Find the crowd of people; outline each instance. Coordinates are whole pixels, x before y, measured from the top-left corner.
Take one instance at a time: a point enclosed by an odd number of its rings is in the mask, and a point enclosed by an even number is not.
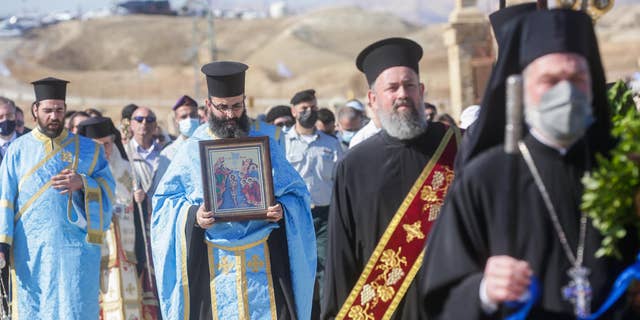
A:
[[[238,61],[215,61],[201,67],[209,91],[202,104],[183,94],[171,108],[175,136],[160,128],[154,110],[133,104],[124,107],[117,122],[92,109],[74,111],[65,103],[68,81],[50,77],[32,82],[36,99],[29,110],[37,126],[31,130],[24,127],[24,113],[9,99],[0,96],[0,255],[3,292],[11,292],[0,308],[16,319],[495,319],[521,311],[514,303],[531,301],[530,319],[585,319],[603,304],[619,272],[633,263],[640,247],[637,232],[631,228],[620,246],[620,259],[595,256],[603,237],[580,208],[583,175],[597,168],[597,155],[607,155],[613,147],[605,78],[591,19],[585,13],[569,10],[537,10],[534,3],[501,9],[490,17],[500,51],[481,105],[466,107],[459,123],[427,102],[418,64],[424,51],[417,42],[403,38],[387,38],[368,45],[354,60],[370,86],[365,103],[354,98],[333,110],[319,105],[314,88],[292,93],[289,105],[274,106],[253,120],[247,115],[245,77],[250,67]],[[267,136],[274,202],[266,203],[262,219],[224,220],[205,201],[205,193],[213,187],[227,209],[242,200],[254,206],[270,197],[246,186],[261,177],[257,164],[235,153],[242,162],[241,170],[225,168],[224,159],[216,159],[213,176],[206,180],[201,146],[205,141]],[[523,75],[523,134],[514,153],[505,153],[505,89],[508,75]],[[636,319],[640,317],[640,294],[635,290],[603,312],[604,319]],[[532,283],[541,283],[539,296],[535,296]],[[214,178],[216,186],[203,185]]]

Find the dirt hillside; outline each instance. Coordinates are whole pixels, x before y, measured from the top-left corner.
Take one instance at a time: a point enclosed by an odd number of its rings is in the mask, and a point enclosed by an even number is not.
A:
[[[8,53],[4,53],[4,62],[12,72],[13,79],[0,79],[0,85],[23,93],[25,103],[29,101],[29,82],[44,76],[53,75],[70,80],[69,95],[80,98],[77,108],[96,107],[114,115],[127,101],[150,105],[159,110],[169,107],[175,99],[183,94],[191,94],[202,100],[205,91],[204,80],[198,67],[210,60],[207,20],[184,17],[135,16],[121,16],[96,20],[67,22],[36,31],[23,39]],[[373,41],[390,36],[405,36],[420,42],[426,51],[420,65],[430,100],[446,105],[448,101],[448,76],[447,51],[442,38],[446,25],[417,26],[385,13],[364,11],[355,7],[325,9],[304,15],[284,18],[246,21],[234,20],[214,20],[217,59],[242,61],[250,65],[247,81],[247,94],[256,98],[255,113],[275,103],[286,102],[295,91],[314,87],[324,102],[350,96],[363,97],[367,91],[364,78],[354,67],[355,56],[362,48]],[[618,6],[597,24],[601,50],[609,79],[625,76],[637,70],[640,53],[640,5]]]

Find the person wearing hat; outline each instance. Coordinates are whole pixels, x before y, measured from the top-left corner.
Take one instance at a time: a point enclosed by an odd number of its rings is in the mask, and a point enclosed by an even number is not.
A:
[[[101,288],[100,310],[101,318],[110,319],[125,319],[132,317],[143,319],[148,317],[155,318],[151,314],[143,316],[143,311],[148,311],[142,307],[140,298],[142,294],[136,266],[139,260],[142,264],[145,259],[137,259],[144,256],[144,252],[139,253],[135,245],[136,235],[140,232],[134,220],[133,191],[133,179],[131,175],[131,168],[120,139],[120,133],[113,124],[110,118],[94,117],[81,122],[78,126],[78,134],[92,139],[104,148],[105,156],[116,182],[113,192],[113,213],[111,226],[106,233],[101,252],[103,262],[101,268],[106,277],[103,281],[110,284],[118,283]]]
[[[322,282],[325,268],[327,233],[327,224],[329,207],[334,180],[333,173],[336,164],[342,159],[343,153],[342,147],[336,138],[316,129],[316,122],[318,118],[317,100],[313,89],[307,89],[294,94],[290,101],[292,114],[296,121],[295,125],[286,133],[286,155],[287,159],[304,180],[311,196],[311,211],[313,218],[317,249],[317,263],[316,278],[318,282],[316,289],[317,296],[314,303],[314,318],[319,312],[319,298],[323,294]]]
[[[277,205],[268,208],[268,220],[252,220],[240,222],[219,222],[204,208],[201,163],[198,143],[203,140],[240,138],[262,135],[252,130],[245,106],[245,72],[249,66],[237,62],[219,61],[203,65],[202,71],[207,77],[208,97],[205,101],[209,114],[208,123],[201,125],[183,145],[159,184],[153,199],[154,206],[151,231],[154,264],[163,318],[169,319],[236,319],[255,318],[290,319],[310,319],[316,263],[315,237],[310,210],[309,194],[303,181],[286,159],[283,152],[273,138],[269,139],[274,194]],[[231,267],[238,261],[254,261],[249,268],[244,264],[229,268],[214,260],[222,256],[230,258],[224,264]],[[241,279],[246,285],[236,286],[236,279]],[[232,185],[230,174],[228,186]]]
[[[413,275],[421,263],[421,256],[431,225],[438,216],[439,208],[453,176],[452,165],[457,146],[458,132],[439,123],[426,123],[423,100],[424,85],[420,82],[418,64],[423,51],[416,42],[403,38],[388,38],[369,45],[357,57],[356,66],[364,73],[369,84],[368,99],[381,124],[382,131],[350,150],[338,165],[329,215],[329,237],[322,312],[322,319],[343,318],[382,318],[386,315],[395,319],[416,319],[418,309]]]
[[[362,127],[365,121],[364,105],[356,99],[354,99],[346,102],[344,106],[340,107],[337,112],[338,128],[337,138],[339,139],[345,149],[349,149],[351,140],[354,136]]]
[[[187,95],[183,95],[172,108],[174,115],[174,121],[179,130],[180,134],[177,138],[162,150],[161,155],[165,156],[169,161],[172,160],[175,154],[184,141],[186,141],[200,125],[199,118],[197,112],[197,102]],[[163,172],[167,169],[165,167],[164,170],[160,169],[158,170]]]
[[[199,118],[197,112],[197,102],[187,95],[184,95],[180,98],[179,98],[172,108],[174,115],[171,117],[173,120],[180,133],[178,137],[163,148],[162,149],[158,157],[158,164],[153,179],[153,186],[150,190],[154,190],[169,166],[173,158],[183,144],[183,142],[187,140],[200,125]]]
[[[12,304],[14,319],[76,319],[99,318],[100,246],[111,223],[112,209],[111,190],[114,190],[114,181],[101,146],[87,138],[70,133],[63,125],[67,81],[54,78],[46,78],[33,82],[36,100],[31,109],[37,124],[37,128],[17,139],[9,147],[7,154],[0,167],[0,261],[8,258],[8,248],[11,247],[13,279],[12,284],[13,299]]]
[[[376,134],[381,130],[381,125],[374,111],[371,115],[371,120],[359,130],[355,134],[351,140],[349,144],[349,149],[352,149],[363,141]],[[371,108],[371,106],[368,102],[366,107]]]
[[[603,238],[580,208],[583,187],[580,178],[597,168],[596,154],[607,156],[614,145],[610,132],[611,126],[605,86],[606,82],[591,17],[582,12],[558,9],[531,12],[501,31],[505,36],[499,59],[493,71],[468,150],[469,158],[462,175],[450,193],[426,250],[421,279],[420,300],[427,319],[472,319],[501,318],[514,312],[506,302],[527,299],[528,289],[534,275],[541,285],[539,298],[527,319],[569,319],[584,318],[601,306],[620,271],[633,260],[638,248],[637,236],[629,234],[620,244],[621,259],[595,256]],[[523,81],[525,136],[517,145],[518,153],[512,157],[504,152],[505,130],[505,84],[508,76],[522,73]],[[624,305],[623,301],[603,315],[604,319],[623,319]],[[628,320],[639,315],[627,315]]]

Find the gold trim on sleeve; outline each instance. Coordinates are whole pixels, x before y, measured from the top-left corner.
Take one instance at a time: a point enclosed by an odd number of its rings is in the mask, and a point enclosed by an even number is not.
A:
[[[98,184],[105,189],[108,197],[111,201],[113,203],[115,203],[115,200],[114,195],[106,180],[102,177],[99,177],[95,179]]]
[[[14,210],[14,206],[13,203],[8,200],[4,199],[0,200],[0,208],[6,208],[10,210]]]
[[[92,175],[94,170],[97,163],[98,157],[100,153],[100,147],[102,146],[96,143],[95,142],[95,146],[94,155],[91,164],[88,171],[87,175],[90,176]]]

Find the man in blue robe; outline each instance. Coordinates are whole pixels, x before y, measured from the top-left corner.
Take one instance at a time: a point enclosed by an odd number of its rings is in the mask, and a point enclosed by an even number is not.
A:
[[[11,251],[12,301],[12,319],[97,319],[99,311],[100,245],[111,222],[112,210],[111,200],[114,181],[101,146],[86,138],[71,134],[62,126],[65,112],[66,81],[53,78],[46,78],[33,83],[36,99],[31,110],[37,122],[37,128],[14,141],[10,146],[0,168],[0,259],[6,259]]]
[[[213,214],[204,209],[201,167],[198,141],[263,135],[251,129],[244,102],[244,77],[247,66],[237,62],[213,62],[201,68],[207,77],[209,98],[205,100],[209,114],[209,121],[198,128],[191,138],[183,144],[160,182],[153,199],[152,229],[151,233],[154,264],[163,317],[169,319],[310,319],[316,261],[315,238],[310,209],[310,196],[303,181],[287,161],[282,150],[274,139],[270,138],[270,152],[273,177],[273,188],[277,205],[268,208],[267,220],[253,220],[238,222],[214,222]],[[216,174],[215,179],[227,179]]]

